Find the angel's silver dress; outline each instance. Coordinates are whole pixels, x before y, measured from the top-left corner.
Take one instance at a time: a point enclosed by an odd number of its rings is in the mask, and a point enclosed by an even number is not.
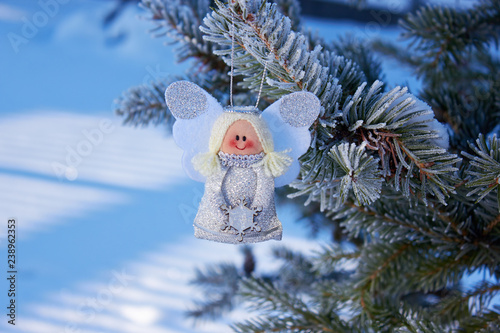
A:
[[[265,241],[270,239],[281,240],[282,234],[282,226],[276,215],[274,196],[274,178],[267,176],[264,171],[264,167],[260,161],[264,158],[264,153],[253,155],[235,155],[218,152],[222,167],[221,171],[207,178],[205,186],[205,192],[202,199],[194,223],[195,237],[225,243],[251,243]]]

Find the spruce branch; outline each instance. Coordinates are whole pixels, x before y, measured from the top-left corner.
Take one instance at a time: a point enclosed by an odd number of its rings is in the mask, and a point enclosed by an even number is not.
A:
[[[494,310],[486,311],[477,316],[473,316],[466,319],[468,320],[462,322],[461,324],[462,331],[468,333],[498,333],[500,325],[500,306],[495,306]]]
[[[283,331],[296,332],[333,332],[346,331],[347,325],[334,313],[323,313],[311,308],[297,296],[292,296],[284,290],[277,289],[272,283],[257,279],[245,279],[242,284],[241,295],[252,303],[251,308],[265,311],[270,313],[269,318],[251,320],[232,326],[238,332],[263,332],[274,331],[279,332]]]
[[[366,84],[361,85],[353,96],[348,98],[342,109],[343,121],[351,132],[358,132],[368,148],[379,152],[383,175],[387,177],[395,174],[397,190],[403,169],[412,177],[411,182],[406,182],[409,187],[411,183],[413,191],[421,191],[425,203],[427,193],[436,196],[443,205],[447,194],[456,192],[448,175],[458,169],[454,165],[461,160],[456,155],[448,153],[445,148],[439,146],[440,135],[438,133],[440,126],[432,117],[433,113],[429,106],[407,93],[407,89],[397,87],[386,93],[380,93],[382,83],[377,81],[365,92]],[[402,190],[407,196],[410,192],[410,187]]]
[[[490,233],[495,228],[500,224],[500,214],[498,215],[486,225],[485,229],[484,227],[483,235],[486,235]]]
[[[355,317],[354,321],[358,323],[355,327],[357,332],[363,332],[367,331],[374,332],[422,333],[451,332],[445,325],[441,325],[435,322],[430,314],[426,311],[421,309],[417,310],[409,305],[402,301],[396,301],[390,298],[377,299],[369,298],[362,296],[362,311]]]
[[[498,214],[491,210],[488,203],[469,206],[465,205],[444,206],[434,203],[428,205],[416,204],[404,199],[394,193],[368,206],[359,207],[353,203],[348,203],[336,212],[331,212],[329,216],[343,227],[350,237],[357,237],[361,234],[390,244],[400,242],[410,242],[423,249],[410,261],[418,266],[407,266],[408,275],[405,285],[416,290],[436,290],[456,282],[467,274],[484,268],[489,269],[492,275],[498,262],[499,241],[498,228],[491,231],[489,227],[495,228]],[[461,192],[461,197],[465,198],[465,194]]]
[[[239,282],[241,278],[236,267],[232,264],[221,264],[208,267],[204,271],[197,269],[195,278],[190,283],[204,289],[205,293],[205,300],[194,300],[194,309],[187,311],[186,316],[196,319],[208,318],[213,319],[220,317],[223,314],[233,309],[235,300],[235,296],[239,288]]]
[[[303,161],[302,168],[302,179],[294,182],[290,186],[298,191],[287,196],[292,198],[308,194],[306,205],[312,201],[316,201],[320,202],[320,210],[324,211],[338,208],[353,195],[358,205],[368,204],[379,198],[382,181],[377,164],[378,161],[366,153],[363,145],[358,147],[354,144],[342,143],[325,151],[310,161]],[[322,166],[319,170],[317,166]]]
[[[348,197],[348,193],[352,189],[358,205],[362,205],[369,204],[379,198],[382,186],[381,172],[378,168],[378,161],[371,156],[367,155],[364,149],[366,144],[363,144],[358,147],[353,143],[351,144],[345,143],[331,148],[331,157],[334,162],[338,164],[345,174],[341,179],[339,189],[340,200],[337,200],[337,208],[341,203],[345,203]]]
[[[335,244],[331,244],[328,246],[324,246],[313,258],[312,265],[313,263],[313,270],[318,272],[323,275],[328,275],[336,271],[353,269],[358,265],[361,254],[359,250],[355,251],[342,249],[340,245]]]
[[[307,202],[316,201],[321,202],[321,210],[330,209],[338,209],[340,205],[348,200],[349,189],[353,188],[355,198],[359,204],[369,204],[380,197],[382,180],[379,169],[384,180],[408,197],[420,193],[424,203],[427,203],[427,194],[436,197],[442,204],[446,204],[445,198],[455,192],[453,173],[458,170],[454,165],[461,160],[455,155],[449,153],[441,146],[447,144],[440,136],[443,132],[440,125],[432,117],[433,113],[429,106],[407,93],[406,88],[397,87],[386,93],[381,92],[382,83],[378,80],[366,91],[366,84],[362,84],[354,94],[345,100],[339,120],[332,125],[334,131],[345,127],[344,141],[359,141],[361,145],[357,148],[346,143],[336,144],[336,137],[320,138],[318,133],[315,144],[319,149],[310,151],[308,155],[302,159],[302,180],[291,184],[299,191],[289,197],[309,194]],[[366,164],[358,170],[353,170],[352,163],[356,163],[356,153],[359,159],[362,155]],[[363,147],[378,153],[379,159],[375,160],[363,155]],[[350,158],[341,157],[340,150],[345,151],[344,155]],[[351,147],[351,152],[347,154],[346,147]],[[378,161],[379,167],[375,166],[374,161]]]
[[[241,323],[237,323],[232,325],[233,330],[238,333],[255,333],[278,332],[303,333],[324,332],[336,332],[347,331],[342,328],[337,328],[335,331],[326,327],[315,324],[307,320],[303,320],[294,316],[289,316],[283,315],[281,316],[263,316],[247,320]],[[337,325],[337,327],[342,327],[341,325]],[[332,322],[330,326],[334,326]]]
[[[451,243],[457,246],[464,244],[465,242],[461,233],[449,227],[449,222],[429,212],[429,206],[410,204],[412,203],[399,196],[389,196],[388,201],[379,201],[369,206],[359,207],[352,202],[346,203],[342,209],[329,214],[331,219],[341,221],[341,224],[349,234],[353,237],[366,230],[372,236],[388,242],[397,242],[410,241],[414,243],[440,243],[447,244]]]
[[[131,88],[115,101],[115,113],[120,116],[124,117],[124,124],[130,124],[136,126],[140,125],[145,126],[151,123],[155,125],[166,125],[168,129],[171,129],[174,122],[174,118],[168,110],[165,102],[164,93],[170,81],[157,81],[149,84]]]
[[[277,286],[291,294],[297,295],[304,292],[310,291],[311,286],[315,281],[317,277],[312,270],[312,264],[308,258],[300,252],[292,251],[285,247],[275,247],[272,252],[275,258],[283,261],[283,263],[277,272],[278,279],[275,282]]]
[[[371,45],[364,40],[357,39],[351,36],[347,36],[332,42],[331,47],[325,46],[337,54],[351,60],[358,65],[361,70],[365,75],[367,84],[372,85],[375,81],[379,80],[383,81],[384,77],[381,60],[377,57],[372,49]]]
[[[277,9],[275,4],[270,4],[263,1],[252,2],[252,6],[248,7],[244,0],[227,6],[217,1],[218,9],[204,19],[204,26],[199,28],[207,34],[206,39],[213,42],[229,48],[233,37],[239,47],[235,51],[237,55],[234,60],[235,74],[245,76],[242,85],[247,88],[257,91],[262,77],[262,71],[265,65],[269,74],[263,88],[264,93],[269,97],[276,98],[292,91],[307,90],[316,94],[320,99],[324,108],[328,110],[334,108],[342,90],[339,84],[345,85],[336,78],[346,74],[345,80],[353,80],[352,75],[357,75],[357,79],[363,79],[364,75],[360,71],[352,70],[353,66],[342,57],[330,55],[327,51],[321,52],[321,47],[317,46],[314,50],[309,50],[306,36],[292,30],[290,19],[282,15]],[[225,56],[225,60],[229,64],[229,49],[217,53]],[[233,22],[235,27],[235,33],[230,33]]]
[[[396,60],[400,64],[412,69],[418,68],[421,65],[420,58],[415,56],[415,54],[411,48],[405,48],[398,45],[390,41],[380,39],[376,39],[368,43],[374,52],[382,54],[388,58]]]
[[[500,285],[485,281],[478,284],[468,291],[462,293],[457,291],[452,293],[446,297],[437,305],[439,313],[439,315],[444,315],[450,318],[460,318],[460,322],[467,322],[473,316],[480,316],[484,313],[488,313],[490,311],[488,308],[491,303],[492,299],[500,293]]]
[[[463,69],[461,77],[456,79],[453,86],[447,87],[444,85],[438,88],[425,88],[423,92],[423,97],[430,102],[441,118],[448,123],[449,127],[453,133],[450,139],[450,145],[455,152],[465,151],[471,153],[469,142],[472,138],[476,138],[482,133],[489,133],[495,129],[496,123],[500,110],[495,104],[495,95],[494,85],[497,84],[497,80],[474,71]],[[445,80],[454,80],[453,75]],[[484,93],[479,94],[482,90]]]
[[[301,8],[299,0],[274,0],[282,14],[290,19],[291,25],[292,30],[297,31],[301,29]]]
[[[471,144],[470,147],[474,151],[475,156],[465,152],[461,153],[470,160],[471,169],[467,170],[467,174],[472,178],[466,185],[468,187],[473,189],[467,194],[468,196],[478,194],[476,202],[480,201],[492,191],[497,190],[498,200],[498,208],[500,212],[500,192],[499,188],[500,180],[500,143],[496,136],[494,136],[487,141],[483,135],[480,135],[476,141],[476,145]]]
[[[399,280],[400,275],[404,273],[400,270],[404,262],[408,268],[407,260],[416,254],[417,250],[415,246],[409,243],[402,242],[389,244],[385,243],[374,243],[370,244],[363,249],[360,259],[362,263],[356,271],[354,278],[356,279],[355,289],[359,289],[361,293],[368,292],[374,293],[380,290],[386,289],[391,286],[385,285],[394,279]]]
[[[454,8],[430,7],[423,8],[415,14],[410,14],[402,23],[405,38],[411,41],[410,47],[401,48],[392,43],[379,41],[373,43],[374,48],[379,52],[413,68],[418,77],[422,78],[423,86],[420,97],[430,103],[436,114],[436,118],[448,124],[453,133],[450,139],[451,150],[458,152],[464,150],[470,153],[468,143],[471,138],[477,138],[480,133],[488,134],[495,128],[500,110],[498,102],[498,93],[500,86],[497,76],[500,66],[497,55],[490,48],[498,43],[500,32],[499,24],[500,10],[497,1],[481,1],[468,10]]]
[[[226,263],[222,263],[208,266],[203,269],[196,269],[195,276],[189,283],[203,290],[204,293],[203,298],[194,300],[192,309],[186,312],[186,316],[196,320],[205,319],[216,319],[229,312],[237,305],[241,303],[238,293],[242,279],[252,277],[255,267],[255,259],[251,246],[244,246],[241,250],[244,257],[241,272],[234,264]]]
[[[422,262],[416,270],[412,272],[412,276],[413,286],[416,290],[420,290],[426,293],[437,290],[441,290],[446,287],[458,285],[465,274],[467,270],[467,265],[471,265],[472,261],[470,256],[462,256],[459,261],[454,254],[446,256],[445,253],[440,253],[433,251],[427,257],[425,262]]]
[[[449,7],[436,7],[428,6],[422,8],[414,14],[409,14],[400,24],[402,28],[407,31],[402,36],[409,39],[421,49],[427,51],[428,60],[428,66],[438,71],[447,64],[457,63],[465,49],[471,47],[480,52],[484,51],[487,46],[498,43],[500,36],[500,12],[497,4],[493,1],[486,1],[475,6],[474,10],[464,11]]]
[[[220,58],[214,55],[217,46],[208,42],[203,39],[203,35],[198,28],[201,24],[203,19],[209,11],[209,0],[142,0],[141,6],[150,12],[149,20],[153,22],[156,26],[152,31],[155,37],[170,37],[170,43],[179,45],[176,50],[177,60],[180,62],[192,58],[198,59],[206,68],[223,70],[226,66]]]

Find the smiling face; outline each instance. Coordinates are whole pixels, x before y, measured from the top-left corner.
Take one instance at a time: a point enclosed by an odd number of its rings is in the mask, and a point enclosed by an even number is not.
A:
[[[236,120],[228,129],[224,137],[220,150],[225,153],[240,155],[251,155],[261,153],[263,150],[262,146],[253,126],[247,120]]]

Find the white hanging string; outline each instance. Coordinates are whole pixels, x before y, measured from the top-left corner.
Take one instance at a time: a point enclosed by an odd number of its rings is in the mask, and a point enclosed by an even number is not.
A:
[[[230,105],[232,109],[233,107],[233,82],[234,70],[234,66],[235,32],[235,28],[234,19],[232,15],[231,16],[231,60],[230,65],[231,69],[230,78]],[[264,64],[264,68],[262,78],[260,84],[257,100],[254,108],[258,108],[258,104],[259,104],[263,88],[263,84],[266,76],[268,60],[266,59]],[[270,51],[269,55],[272,52]]]
[[[234,35],[235,31],[234,19],[231,15],[231,24],[232,22],[231,29],[231,37],[232,41],[231,50],[231,65],[230,84],[230,103],[231,109],[233,106],[233,86],[234,66],[234,49],[235,39]]]
[[[264,65],[264,68],[263,73],[261,81],[258,95],[257,100],[255,106],[255,108],[258,108],[258,106],[260,99],[263,88],[263,85],[266,74],[267,66],[267,58]]]

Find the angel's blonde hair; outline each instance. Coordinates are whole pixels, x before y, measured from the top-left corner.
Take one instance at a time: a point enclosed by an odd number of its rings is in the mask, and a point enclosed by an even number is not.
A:
[[[209,143],[209,150],[205,153],[200,153],[192,158],[193,167],[204,176],[209,176],[221,170],[221,166],[218,154],[224,138],[227,131],[232,124],[239,120],[244,120],[249,122],[253,127],[259,139],[265,154],[264,158],[255,166],[264,165],[265,174],[276,178],[284,174],[292,162],[292,159],[284,152],[275,152],[273,140],[272,136],[266,123],[262,118],[255,114],[236,112],[224,112],[216,120],[212,128]]]

